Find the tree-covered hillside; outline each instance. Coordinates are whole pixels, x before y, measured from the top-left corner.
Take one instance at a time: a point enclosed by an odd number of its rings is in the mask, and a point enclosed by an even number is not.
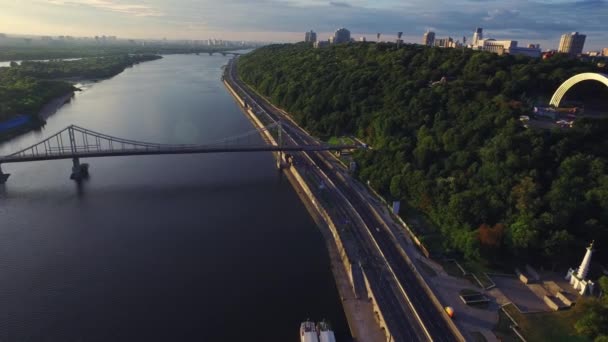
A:
[[[560,56],[545,61],[523,57],[503,56],[468,50],[430,48],[408,44],[398,49],[392,44],[358,43],[315,49],[305,44],[268,46],[240,58],[238,66],[241,79],[291,113],[300,124],[322,137],[353,134],[369,143],[374,148],[356,155],[360,167],[357,175],[390,199],[401,199],[422,211],[440,228],[444,250],[456,250],[473,259],[482,258],[498,261],[505,256],[529,256],[579,259],[583,247],[592,239],[608,242],[608,121],[582,119],[570,130],[545,130],[525,129],[518,121],[519,115],[530,114],[534,102],[548,99],[558,86],[569,77],[580,72],[598,71],[597,67]]]

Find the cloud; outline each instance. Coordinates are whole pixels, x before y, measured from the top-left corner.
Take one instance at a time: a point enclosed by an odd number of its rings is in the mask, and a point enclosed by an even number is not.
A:
[[[328,3],[332,6],[337,7],[349,8],[353,6],[352,5],[348,3],[344,2],[341,2],[331,1]]]
[[[495,10],[488,11],[488,12],[487,16],[482,19],[485,21],[492,21],[496,19],[501,20],[505,18],[512,18],[518,16],[520,12],[518,10],[514,9],[493,9]]]
[[[378,0],[371,1],[367,0],[29,0],[11,2],[2,9],[5,19],[10,8],[14,6],[13,15],[28,16],[31,21],[66,24],[56,18],[75,18],[69,22],[78,31],[77,25],[84,21],[87,29],[101,31],[109,27],[120,36],[135,35],[178,37],[194,39],[208,38],[212,32],[215,37],[231,36],[252,37],[254,33],[260,40],[275,39],[282,33],[286,40],[298,39],[299,33],[314,29],[324,39],[339,27],[346,27],[356,35],[383,32],[384,37],[392,36],[401,31],[405,33],[406,38],[417,42],[426,29],[433,28],[438,37],[471,37],[475,27],[483,27],[487,37],[518,40],[522,43],[537,42],[548,48],[556,47],[561,33],[577,31],[587,34],[586,49],[608,46],[608,33],[605,26],[608,1],[604,0]],[[53,7],[54,16],[48,14],[48,6]]]
[[[47,0],[47,3],[60,6],[68,6],[87,7],[102,10],[114,12],[131,15],[139,17],[158,17],[163,16],[163,12],[153,7],[141,4],[124,3],[113,0]]]

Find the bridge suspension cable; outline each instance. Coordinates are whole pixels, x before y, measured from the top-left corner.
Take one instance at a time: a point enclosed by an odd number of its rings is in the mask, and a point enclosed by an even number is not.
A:
[[[254,129],[238,135],[204,144],[165,144],[140,141],[116,137],[77,126],[72,125],[38,143],[6,156],[1,159],[20,157],[57,156],[61,155],[72,156],[76,156],[80,153],[97,153],[118,151],[149,151],[201,149],[207,147],[227,146],[234,145],[232,146],[244,145],[245,141],[250,147],[252,142],[252,137],[259,137],[260,133],[267,131],[272,132],[277,129],[279,123],[273,123],[261,129]],[[257,141],[260,145],[264,143]]]
[[[0,157],[0,184],[5,183],[9,175],[2,172],[2,164],[63,159],[72,159],[73,163],[71,178],[79,180],[88,175],[88,164],[80,164],[80,158],[91,158],[117,156],[152,155],[169,154],[189,154],[239,152],[256,152],[271,151],[278,152],[281,157],[285,151],[319,151],[353,149],[358,146],[332,146],[316,141],[312,143],[299,144],[291,139],[285,140],[283,130],[287,129],[286,133],[291,135],[300,133],[279,121],[270,124],[260,129],[255,129],[235,136],[204,144],[167,144],[146,142],[116,137],[87,129],[74,125],[68,127],[35,144],[9,155]],[[277,140],[277,144],[270,145],[263,141],[262,136]],[[289,141],[290,145],[286,145],[285,141]]]

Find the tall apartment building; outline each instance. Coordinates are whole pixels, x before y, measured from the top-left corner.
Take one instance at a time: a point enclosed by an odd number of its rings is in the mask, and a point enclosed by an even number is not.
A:
[[[449,38],[439,38],[434,40],[434,45],[435,47],[448,48],[452,48],[456,46],[452,37],[447,37]]]
[[[350,31],[345,28],[341,28],[336,31],[332,40],[332,43],[335,44],[347,43],[351,41],[351,35]]]
[[[568,33],[561,36],[558,52],[573,55],[577,55],[582,53],[584,45],[586,39],[586,35],[579,34],[578,32],[571,32],[573,33]]]
[[[434,46],[435,40],[435,32],[431,31],[428,31],[424,33],[423,37],[422,44],[426,46]]]
[[[305,35],[305,42],[314,43],[317,41],[317,34],[312,29],[310,32],[306,32]]]
[[[483,28],[477,28],[475,32],[474,31],[473,39],[472,43],[473,47],[479,46],[481,41],[483,41]]]

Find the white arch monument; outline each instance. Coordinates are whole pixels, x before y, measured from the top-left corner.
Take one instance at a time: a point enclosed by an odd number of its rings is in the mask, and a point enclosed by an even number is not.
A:
[[[575,85],[583,81],[592,80],[597,81],[602,83],[608,87],[608,75],[599,73],[582,73],[572,77],[564,82],[556,91],[553,96],[549,104],[554,107],[559,107],[560,104],[565,94]]]

